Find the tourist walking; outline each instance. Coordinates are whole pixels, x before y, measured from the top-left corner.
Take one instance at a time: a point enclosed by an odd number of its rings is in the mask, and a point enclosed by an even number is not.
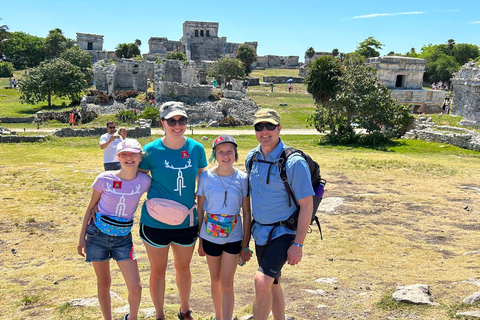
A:
[[[238,159],[237,143],[234,138],[228,135],[221,135],[214,140],[212,150],[212,160],[217,162],[217,166],[202,173],[200,177],[197,194],[198,198],[198,223],[200,236],[198,250],[199,255],[207,257],[211,281],[211,292],[215,313],[215,320],[232,320],[234,304],[234,276],[239,260],[242,265],[250,259],[251,253],[249,247],[251,220],[250,198],[248,194],[248,175],[232,166]],[[243,220],[239,215],[242,208]]]
[[[272,80],[270,84],[271,92],[274,92],[274,83]]]
[[[86,261],[92,263],[97,279],[97,292],[103,318],[108,320],[112,319],[110,293],[111,279],[109,259],[116,260],[127,286],[128,292],[129,313],[125,315],[124,320],[136,320],[141,300],[141,293],[142,289],[136,256],[134,249],[131,232],[135,212],[141,196],[150,188],[151,178],[146,174],[138,171],[138,166],[142,158],[141,146],[136,139],[128,139],[117,145],[116,155],[120,161],[121,167],[118,171],[107,171],[99,174],[92,185],[93,191],[90,202],[86,210],[78,242],[77,251],[79,255],[86,257]],[[98,212],[93,220],[91,212],[98,206]]]
[[[172,248],[175,269],[176,283],[180,299],[180,308],[178,314],[180,320],[192,320],[191,312],[189,303],[191,290],[191,280],[190,263],[193,254],[198,232],[198,227],[195,200],[195,186],[199,176],[207,166],[205,151],[201,144],[189,138],[184,136],[187,123],[187,115],[183,103],[177,102],[165,102],[160,108],[161,124],[165,131],[165,136],[147,144],[144,148],[145,155],[139,167],[146,172],[150,171],[152,178],[152,185],[147,195],[147,200],[142,207],[140,223],[140,236],[144,242],[150,263],[150,293],[156,312],[156,319],[165,319],[164,307],[165,289],[165,280],[169,249]]]
[[[289,197],[284,184],[280,177],[279,166],[275,165],[285,147],[280,137],[280,133],[282,128],[279,114],[273,109],[259,109],[254,116],[254,126],[256,137],[260,144],[247,155],[246,166],[252,159],[252,165],[249,174],[250,189],[252,200],[252,210],[253,218],[252,235],[255,241],[255,250],[259,266],[254,277],[255,287],[255,295],[253,309],[253,316],[255,320],[266,320],[272,310],[274,319],[285,319],[285,300],[281,285],[281,269],[287,261],[290,265],[297,265],[302,258],[304,240],[309,226],[313,207],[313,198],[314,192],[310,183],[304,183],[311,180],[309,166],[301,155],[295,154],[287,158],[285,167],[290,187],[298,201],[299,209],[297,230],[293,231],[284,225],[271,226],[275,223],[287,220],[297,208],[294,204],[289,207]]]
[[[107,128],[107,132],[101,136],[99,141],[100,147],[103,151],[104,163],[104,171],[115,170],[120,170],[120,163],[118,159],[115,155],[116,155],[116,147],[122,140],[121,136],[115,133],[116,129],[115,123],[112,121],[108,121],[106,126]]]

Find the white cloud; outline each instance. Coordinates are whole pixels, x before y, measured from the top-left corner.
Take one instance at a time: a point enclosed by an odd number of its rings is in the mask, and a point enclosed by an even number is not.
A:
[[[386,16],[406,15],[412,15],[425,14],[425,12],[421,11],[415,11],[413,12],[407,12],[387,13],[380,13],[368,14],[359,16],[355,16],[349,19],[358,19],[373,18],[381,17]],[[344,19],[344,20],[348,20],[348,19]]]
[[[480,21],[472,21],[474,22],[470,22],[469,24],[480,24]]]

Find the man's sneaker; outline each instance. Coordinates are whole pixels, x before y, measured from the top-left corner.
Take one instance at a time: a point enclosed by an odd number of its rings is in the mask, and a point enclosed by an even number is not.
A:
[[[190,310],[189,309],[186,313],[182,313],[180,308],[178,315],[179,320],[194,320],[192,316],[191,315],[192,311]]]

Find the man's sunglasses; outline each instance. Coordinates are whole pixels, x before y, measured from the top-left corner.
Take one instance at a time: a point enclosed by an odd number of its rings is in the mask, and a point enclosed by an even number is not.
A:
[[[269,131],[272,131],[276,129],[277,127],[278,126],[271,123],[257,123],[259,124],[255,124],[254,127],[255,131],[259,132],[263,131],[263,128],[265,128]]]
[[[112,127],[107,127],[110,129],[115,129],[117,127],[114,126]]]
[[[177,122],[180,126],[185,126],[187,122],[187,118],[186,117],[182,117],[177,120],[172,118],[166,119],[168,126],[172,127],[176,126]]]

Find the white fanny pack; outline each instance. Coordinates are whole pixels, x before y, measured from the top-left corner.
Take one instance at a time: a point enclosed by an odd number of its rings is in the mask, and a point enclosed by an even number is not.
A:
[[[146,206],[147,210],[151,217],[163,223],[171,225],[179,225],[183,223],[188,216],[190,216],[190,221],[189,226],[194,226],[194,209],[198,206],[195,203],[193,207],[189,209],[185,206],[175,201],[161,198],[153,198],[146,201]]]

